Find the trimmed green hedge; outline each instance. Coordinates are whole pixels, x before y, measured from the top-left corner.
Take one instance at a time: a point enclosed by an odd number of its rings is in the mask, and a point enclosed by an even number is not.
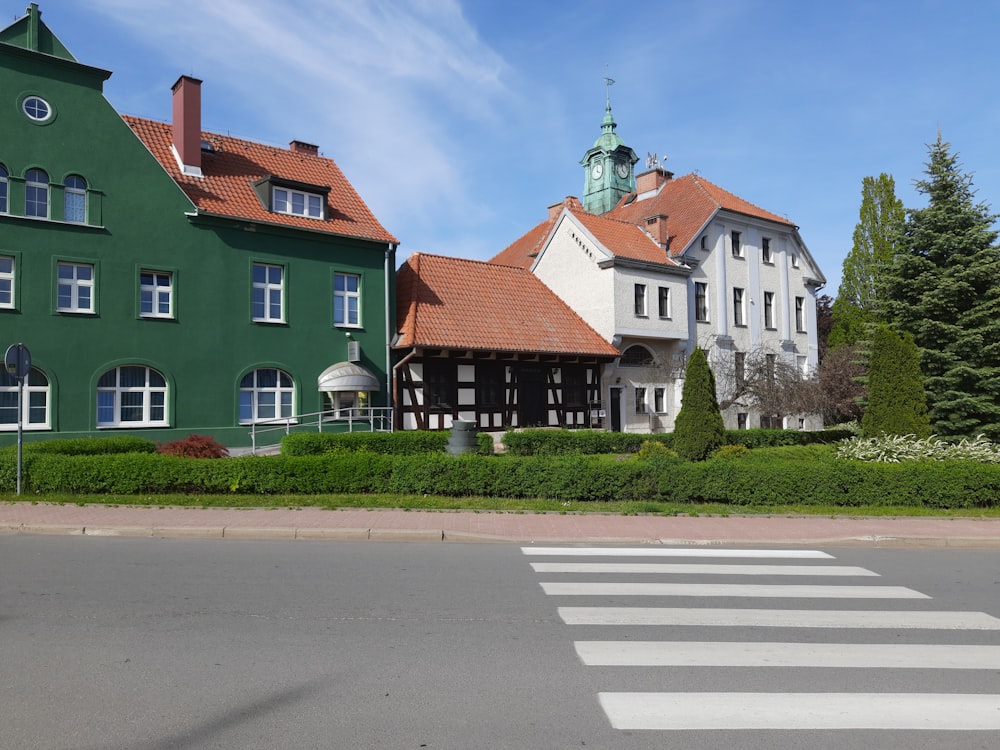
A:
[[[155,453],[157,446],[153,441],[137,437],[125,435],[94,438],[58,439],[42,440],[23,444],[23,452],[56,454],[65,455],[92,455],[134,453]]]
[[[384,493],[555,499],[586,501],[685,501],[756,505],[820,504],[833,506],[908,505],[935,508],[984,508],[1000,503],[1000,465],[950,461],[885,464],[835,460],[830,446],[773,449],[730,458],[713,457],[703,462],[687,462],[668,456],[641,459],[603,456],[450,456],[445,454],[387,455],[367,451],[341,452],[317,456],[246,457],[225,459],[188,459],[157,454],[65,455],[35,452],[24,457],[24,491],[29,494],[72,493],[126,495],[180,493],[215,494],[346,494]],[[14,492],[16,481],[16,457],[6,450],[0,457],[0,491]]]
[[[566,430],[527,429],[522,431],[508,431],[502,439],[508,453],[515,455],[552,455],[623,454],[638,453],[644,441],[654,441],[673,449],[674,433],[637,434],[587,430],[572,431]],[[854,432],[848,430],[802,431],[766,429],[726,430],[726,445],[741,445],[752,448],[835,443],[853,436]]]
[[[450,433],[446,431],[399,431],[390,433],[381,432],[329,433],[299,433],[286,435],[281,441],[281,453],[285,456],[300,456],[363,451],[395,455],[410,455],[445,452]],[[478,433],[476,437],[478,454],[489,455],[493,454],[493,439],[488,433]]]

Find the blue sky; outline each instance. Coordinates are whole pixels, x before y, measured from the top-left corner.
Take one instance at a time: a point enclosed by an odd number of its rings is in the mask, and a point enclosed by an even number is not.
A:
[[[295,138],[313,143],[337,162],[384,225],[400,239],[399,261],[416,251],[486,260],[544,218],[547,206],[582,191],[584,175],[579,159],[599,135],[606,94],[603,76],[615,78],[611,99],[619,134],[638,154],[657,153],[677,175],[695,172],[742,197],[794,221],[829,281],[825,292],[835,295],[858,215],[862,177],[887,172],[896,179],[897,194],[910,209],[926,205],[913,188],[939,129],[973,177],[978,199],[1000,211],[1000,44],[1000,0],[745,0],[680,1],[508,0],[503,2],[335,0],[295,3],[260,0],[39,0],[44,21],[81,62],[114,71],[104,93],[118,112],[169,122],[170,87],[181,73],[203,79],[203,128],[280,146]],[[27,0],[0,0],[0,26],[23,15]]]

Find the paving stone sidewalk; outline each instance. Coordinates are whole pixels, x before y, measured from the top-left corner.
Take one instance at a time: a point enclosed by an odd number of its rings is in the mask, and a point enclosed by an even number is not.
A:
[[[279,509],[163,508],[0,502],[0,534],[68,534],[98,536],[197,537],[248,539],[470,541],[516,542],[693,544],[926,546],[1000,548],[1000,519],[944,518],[836,518],[805,516],[624,516],[620,515],[457,511]]]

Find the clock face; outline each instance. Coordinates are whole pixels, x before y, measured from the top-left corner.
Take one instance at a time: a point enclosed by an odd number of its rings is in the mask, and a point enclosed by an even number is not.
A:
[[[598,179],[602,176],[603,172],[603,165],[599,162],[594,164],[591,171],[591,175],[594,180]]]
[[[629,173],[629,167],[627,163],[623,162],[618,162],[616,166],[616,172],[619,177],[623,179],[627,178]]]

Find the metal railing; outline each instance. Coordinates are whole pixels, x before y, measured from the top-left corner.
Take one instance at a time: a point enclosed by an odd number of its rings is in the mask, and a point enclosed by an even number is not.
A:
[[[276,433],[288,435],[294,432],[393,432],[392,407],[354,407],[349,409],[328,410],[297,415],[292,417],[261,421],[252,424],[250,429],[251,445],[251,453],[255,455],[258,449],[258,438]]]

